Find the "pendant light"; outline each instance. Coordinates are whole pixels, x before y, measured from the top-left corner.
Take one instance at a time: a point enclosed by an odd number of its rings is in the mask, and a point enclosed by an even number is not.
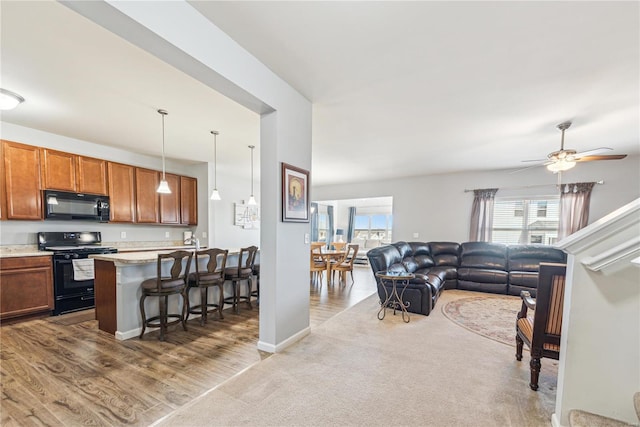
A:
[[[210,199],[213,200],[221,200],[220,194],[219,193],[217,189],[217,136],[220,132],[213,130],[209,132],[214,135],[214,188],[211,194]]]
[[[172,194],[168,184],[166,180],[165,169],[165,138],[164,119],[168,112],[164,110],[160,109],[156,111],[162,116],[162,178],[157,189],[157,193],[166,194]]]
[[[248,146],[251,150],[251,192],[250,197],[247,204],[252,206],[257,204],[256,200],[253,193],[253,151],[255,147],[254,145],[250,145]]]

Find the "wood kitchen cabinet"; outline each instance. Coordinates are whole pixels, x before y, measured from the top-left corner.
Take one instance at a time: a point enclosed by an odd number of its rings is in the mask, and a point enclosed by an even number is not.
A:
[[[69,153],[40,148],[42,161],[41,164],[41,172],[43,189],[47,189],[72,192],[76,192],[76,180],[75,155]]]
[[[180,183],[181,177],[173,174],[165,174],[165,177],[171,191],[170,194],[159,194],[160,206],[160,222],[164,224],[181,224],[181,217],[180,198],[181,192]]]
[[[140,168],[136,168],[135,172],[136,190],[136,223],[159,223],[160,218],[159,211],[159,196],[156,191],[160,180],[160,172],[153,170]]]
[[[135,211],[136,207],[135,202],[136,183],[135,178],[135,167],[113,162],[108,162],[107,166],[109,179],[108,182],[108,187],[110,202],[110,221],[115,222],[127,222],[131,223],[135,222]]]
[[[50,312],[54,308],[52,263],[51,256],[36,256],[32,257],[0,258],[0,319],[5,319]]]
[[[197,225],[197,179],[184,176],[180,176],[180,191],[181,197],[180,201],[181,217],[181,224],[186,225]]]
[[[40,188],[40,150],[36,147],[2,140],[3,162],[3,177],[4,185],[2,189],[4,194],[3,201],[6,207],[3,214],[3,219],[34,220],[42,220],[42,198]]]
[[[108,195],[107,178],[107,170],[106,161],[98,159],[42,148],[41,153],[42,162],[41,169],[43,189],[103,195]]]
[[[76,156],[76,174],[77,182],[76,191],[80,193],[85,193],[103,195],[107,195],[109,194],[107,182],[107,162],[104,160],[82,156]]]

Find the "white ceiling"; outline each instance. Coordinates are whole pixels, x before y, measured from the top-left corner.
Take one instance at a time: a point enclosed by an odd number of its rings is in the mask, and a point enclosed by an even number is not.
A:
[[[566,147],[583,151],[604,146],[615,149],[611,153],[640,154],[639,134],[640,16],[638,2],[237,2],[190,1],[195,8],[313,102],[313,183],[317,185],[447,172],[523,167],[521,160],[541,158],[560,147],[560,134],[554,125],[568,119],[575,122],[566,134]],[[218,153],[220,170],[249,162],[248,144],[260,145],[258,116],[56,2],[1,2],[1,86],[19,93],[28,100],[16,110],[4,113],[1,120],[88,141],[158,155],[161,148],[161,123],[157,108],[167,109],[167,156],[188,161],[212,160],[211,128],[219,130]]]

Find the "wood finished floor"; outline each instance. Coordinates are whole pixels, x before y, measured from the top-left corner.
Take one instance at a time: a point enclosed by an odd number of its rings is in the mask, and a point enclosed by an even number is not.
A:
[[[136,338],[118,342],[111,335],[99,330],[89,311],[7,325],[0,327],[0,426],[120,426],[124,425],[141,426],[149,425],[270,354],[258,351],[256,346],[259,334],[259,320],[258,309],[249,310],[243,305],[238,315],[225,309],[223,321],[211,320],[202,328],[197,317],[188,321],[188,331],[172,328],[165,342],[157,341],[157,332],[148,333],[142,341]],[[347,284],[327,286],[326,281],[310,285],[310,325],[312,329],[336,314],[353,305],[375,292],[375,282],[369,267],[357,267],[354,272],[355,284],[348,278]]]

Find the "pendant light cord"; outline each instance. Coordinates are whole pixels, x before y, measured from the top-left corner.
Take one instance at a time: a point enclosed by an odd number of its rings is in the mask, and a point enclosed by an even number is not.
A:
[[[168,114],[166,110],[160,109],[156,111],[161,114],[162,118],[162,157],[163,181],[166,181],[165,166],[165,116]]]
[[[248,147],[251,149],[251,194],[252,198],[254,196],[253,187],[253,175],[254,177],[253,168],[253,153],[255,146],[252,145]]]

